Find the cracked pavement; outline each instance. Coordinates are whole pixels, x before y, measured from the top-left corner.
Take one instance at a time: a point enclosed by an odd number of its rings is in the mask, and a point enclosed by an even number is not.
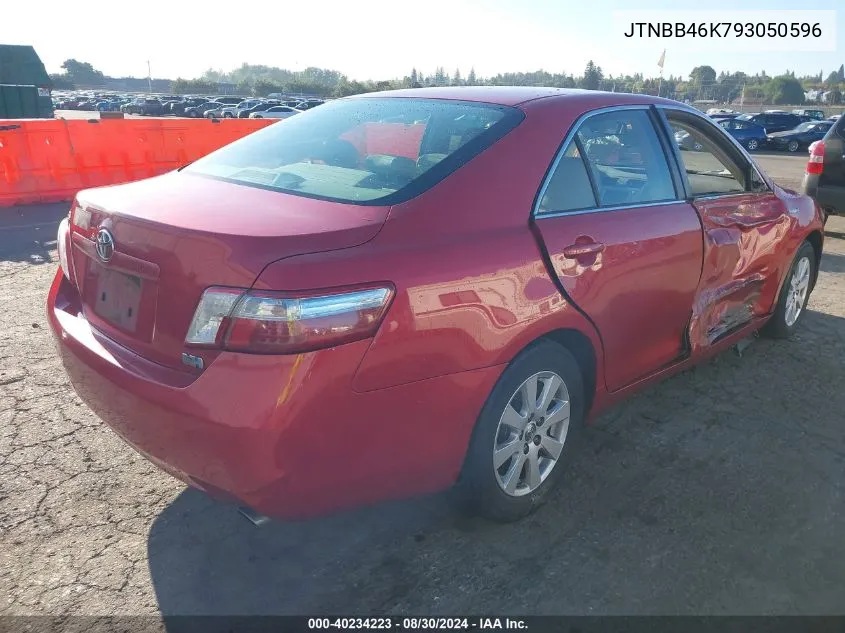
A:
[[[449,494],[394,503],[313,521],[252,527],[231,508],[208,499],[157,470],[118,439],[75,396],[56,357],[44,313],[45,296],[55,268],[55,227],[67,204],[0,210],[0,297],[8,308],[0,313],[0,615],[153,615],[306,613],[415,614],[495,613],[500,614],[834,614],[843,612],[845,507],[843,416],[845,398],[845,218],[831,218],[820,277],[801,330],[791,341],[758,340],[739,357],[731,351],[646,391],[603,415],[582,437],[561,486],[548,505],[522,523],[496,526],[455,513]],[[794,179],[804,161],[785,164]]]

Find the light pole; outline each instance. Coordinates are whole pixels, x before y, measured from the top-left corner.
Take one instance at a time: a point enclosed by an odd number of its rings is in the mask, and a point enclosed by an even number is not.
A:
[[[152,94],[151,73],[150,66],[150,62],[151,61],[147,60],[148,72],[148,81],[149,93]]]

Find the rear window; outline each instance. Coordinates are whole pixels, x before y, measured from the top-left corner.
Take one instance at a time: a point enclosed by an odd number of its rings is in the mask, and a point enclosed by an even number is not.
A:
[[[288,193],[349,203],[389,205],[404,201],[426,190],[503,136],[522,120],[522,112],[510,107],[456,101],[395,98],[360,98],[331,102],[258,131],[207,156],[185,168],[185,172]]]

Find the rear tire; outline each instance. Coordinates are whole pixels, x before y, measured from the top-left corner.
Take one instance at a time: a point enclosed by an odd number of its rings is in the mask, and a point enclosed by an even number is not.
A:
[[[750,139],[746,141],[746,148],[750,151],[755,151],[759,149],[759,141],[756,139]]]
[[[772,338],[781,339],[789,338],[796,330],[804,316],[815,276],[816,254],[812,245],[805,241],[799,248],[780,293],[774,312],[762,330],[762,333]]]
[[[796,152],[800,149],[800,145],[798,141],[792,141],[789,142],[786,149],[790,152]]]
[[[577,361],[567,349],[549,340],[541,340],[523,351],[503,372],[487,400],[474,428],[457,491],[470,510],[494,521],[510,522],[523,518],[540,506],[565,469],[572,446],[583,424],[584,406],[583,378]]]

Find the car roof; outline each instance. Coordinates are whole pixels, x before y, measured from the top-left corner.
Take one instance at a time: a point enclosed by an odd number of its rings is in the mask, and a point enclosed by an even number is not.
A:
[[[595,91],[591,90],[544,87],[510,86],[467,86],[465,87],[439,87],[396,90],[362,94],[349,97],[351,99],[378,98],[413,98],[455,100],[486,103],[507,106],[515,106],[540,99],[555,98],[575,101],[591,107],[627,104],[664,104],[688,108],[684,103],[649,95]]]

